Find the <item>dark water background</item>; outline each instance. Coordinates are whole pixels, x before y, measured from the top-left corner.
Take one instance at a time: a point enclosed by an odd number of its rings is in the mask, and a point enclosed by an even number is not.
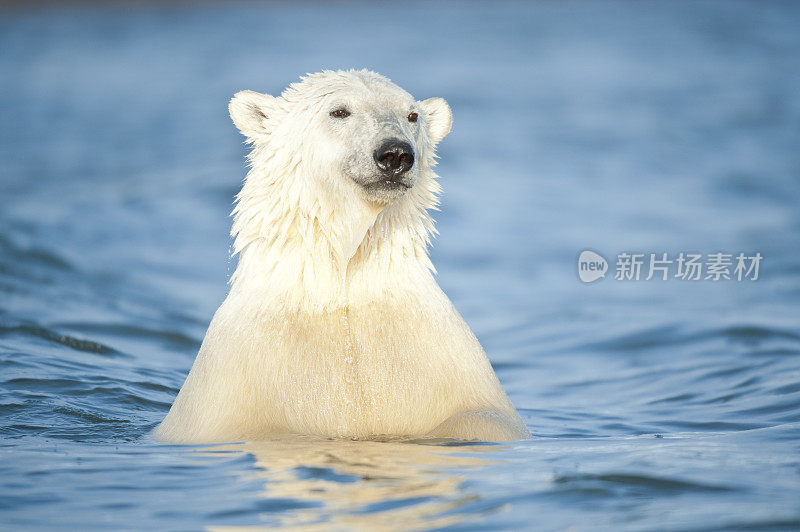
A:
[[[797,530],[800,524],[800,5],[788,2],[587,2],[402,4],[319,3],[13,8],[0,9],[0,526],[5,530],[195,530],[210,526],[280,525],[312,530],[330,527],[580,530]],[[277,92],[303,72],[365,66],[386,74],[417,97],[443,96],[455,111],[454,129],[440,149],[444,194],[433,255],[441,284],[484,344],[500,379],[536,438],[522,443],[472,446],[289,441],[204,448],[154,444],[145,435],[165,415],[189,368],[234,266],[229,258],[228,212],[245,170],[241,138],[227,118],[226,101],[238,89]],[[578,282],[574,260],[587,247],[613,259],[620,251],[762,253],[759,281]]]

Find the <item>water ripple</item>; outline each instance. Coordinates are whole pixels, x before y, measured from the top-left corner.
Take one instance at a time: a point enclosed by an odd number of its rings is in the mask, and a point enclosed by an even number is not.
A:
[[[80,351],[96,354],[105,355],[121,356],[121,353],[112,348],[97,342],[75,338],[67,335],[64,335],[50,329],[32,324],[18,324],[12,325],[0,323],[0,338],[7,336],[29,336],[42,339]]]

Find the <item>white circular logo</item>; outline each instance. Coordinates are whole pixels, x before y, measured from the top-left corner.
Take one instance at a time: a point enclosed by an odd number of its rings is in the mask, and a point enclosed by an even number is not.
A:
[[[604,278],[608,268],[608,264],[604,257],[590,250],[585,250],[580,253],[578,260],[578,275],[581,281],[585,283],[591,283],[599,279]]]

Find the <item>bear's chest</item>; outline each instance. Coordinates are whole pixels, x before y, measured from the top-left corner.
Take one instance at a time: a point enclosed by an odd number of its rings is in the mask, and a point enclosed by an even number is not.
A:
[[[316,431],[332,435],[347,434],[365,435],[414,433],[419,430],[418,424],[429,424],[453,410],[458,402],[460,387],[454,378],[458,373],[452,366],[452,352],[459,340],[445,334],[423,311],[399,312],[391,308],[370,307],[362,309],[347,308],[325,314],[284,316],[271,322],[263,331],[263,356],[260,374],[264,408],[273,409],[280,422],[295,431]]]

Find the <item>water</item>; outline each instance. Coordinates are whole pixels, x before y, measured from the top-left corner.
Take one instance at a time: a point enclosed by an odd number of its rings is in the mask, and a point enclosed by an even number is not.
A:
[[[547,2],[528,4],[268,4],[7,8],[0,15],[0,443],[0,528],[7,530],[196,530],[204,527],[278,525],[293,528],[620,530],[787,530],[800,528],[800,235],[800,5],[788,3],[612,3]],[[290,440],[205,447],[160,446],[145,435],[163,418],[189,367],[234,266],[229,258],[228,212],[245,170],[241,139],[227,117],[226,101],[238,89],[277,92],[303,72],[363,65],[384,73],[418,97],[444,96],[454,109],[456,125],[440,149],[444,197],[433,254],[440,283],[481,339],[506,389],[536,438],[522,443],[471,445]],[[762,253],[759,281],[578,282],[574,260],[587,247],[613,260],[620,251]]]

